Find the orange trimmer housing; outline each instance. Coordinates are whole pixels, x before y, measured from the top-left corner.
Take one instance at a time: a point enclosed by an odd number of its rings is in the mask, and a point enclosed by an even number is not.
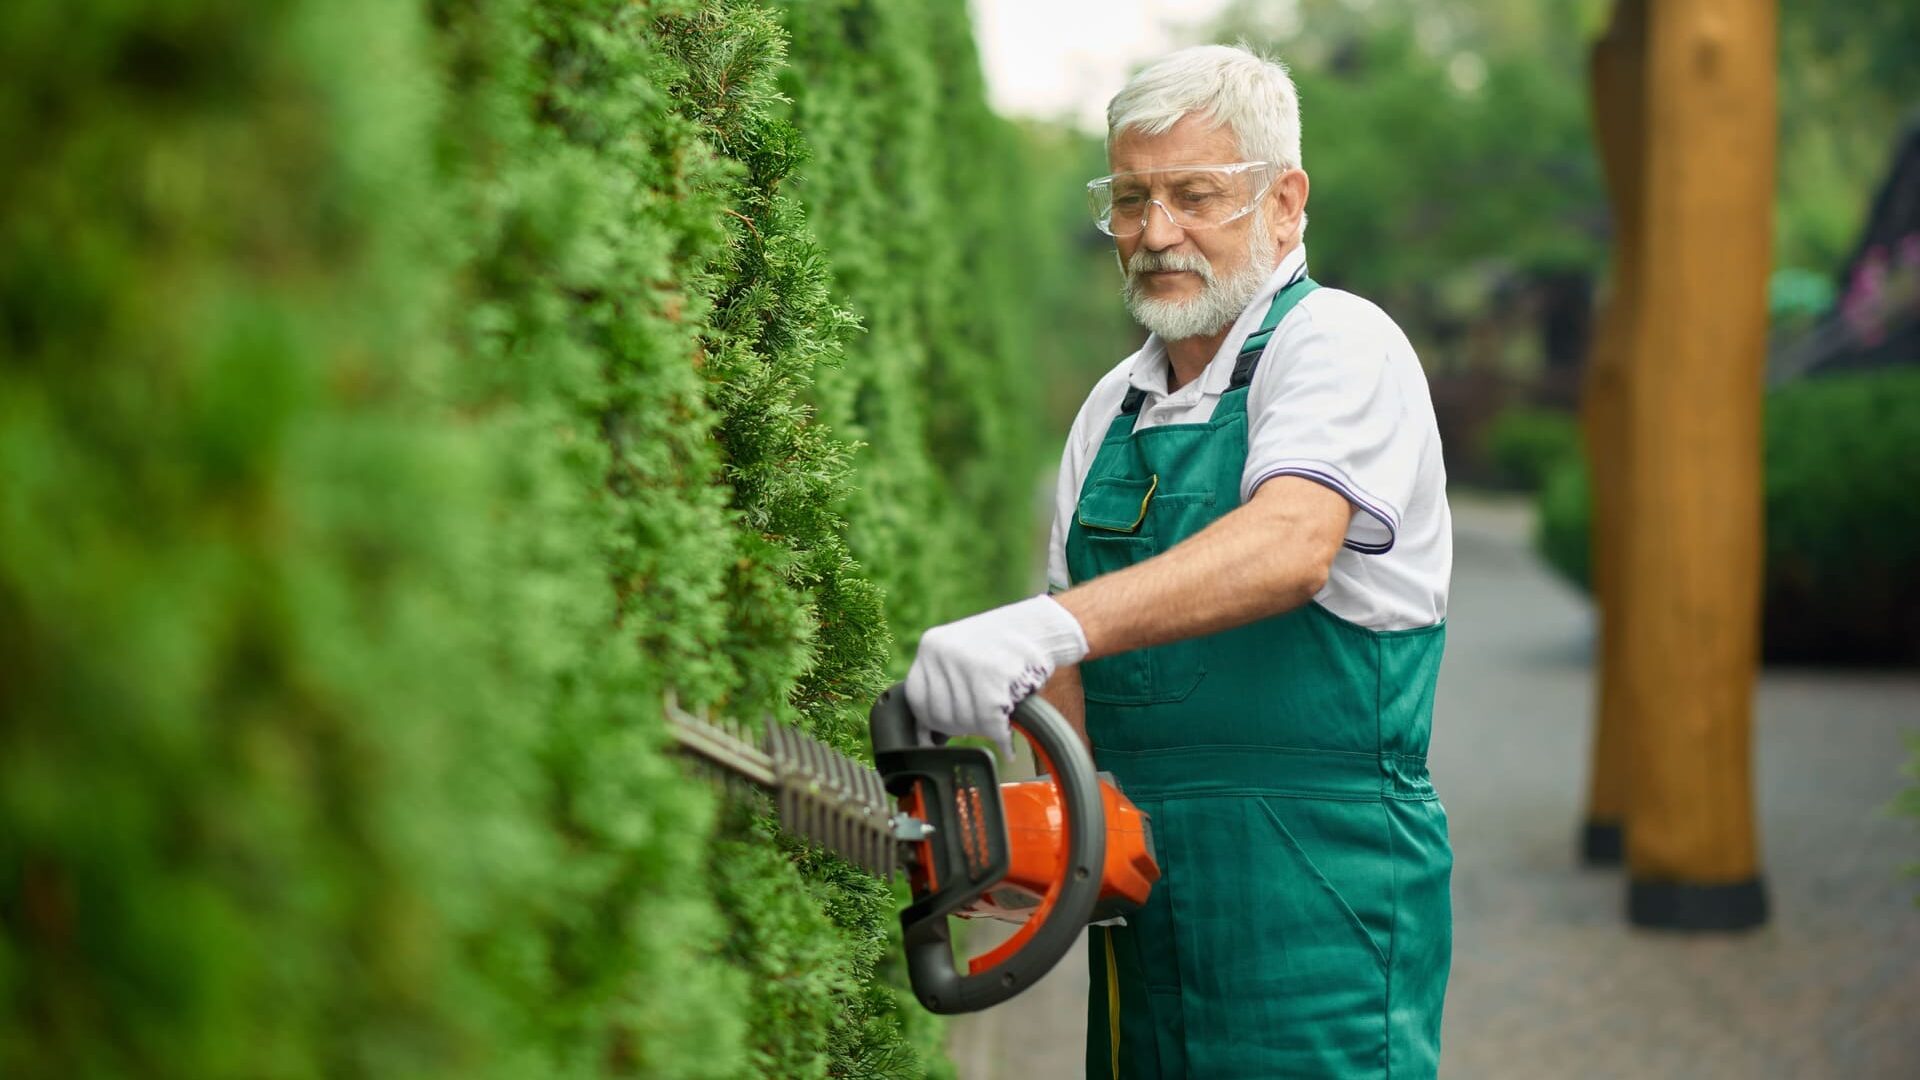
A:
[[[1010,858],[1008,872],[984,894],[954,914],[964,918],[990,918],[1022,925],[1047,917],[1051,894],[1066,866],[1065,836],[1067,827],[1058,784],[1050,775],[1034,779],[999,784]],[[1099,893],[1089,922],[1099,923],[1121,918],[1144,905],[1160,875],[1148,816],[1126,797],[1111,774],[1101,773],[1098,779],[1107,835]],[[1001,945],[968,961],[969,970],[976,974],[993,968],[1025,945],[1032,927],[1028,925]],[[916,893],[925,894],[937,889],[931,854],[924,843],[910,862],[909,879]],[[919,817],[926,810],[918,787],[900,802],[904,810]],[[963,807],[958,817],[968,823],[980,821],[985,816]],[[1034,752],[1043,769],[1051,767],[1043,750],[1035,744]]]
[[[990,891],[958,914],[967,918],[992,918],[1019,923],[1031,916],[1057,874],[1064,826],[1058,787],[1050,777],[1000,784],[1012,859],[1006,877]],[[1120,917],[1143,906],[1160,874],[1148,818],[1120,789],[1110,774],[1101,773],[1100,784],[1107,839],[1099,897],[1092,920],[1098,922]]]

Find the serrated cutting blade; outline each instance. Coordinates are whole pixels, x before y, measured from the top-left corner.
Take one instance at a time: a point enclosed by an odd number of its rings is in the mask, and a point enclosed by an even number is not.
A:
[[[757,740],[741,725],[726,725],[683,711],[671,692],[664,703],[668,726],[680,749],[727,776],[742,779],[772,794],[781,828],[834,851],[884,880],[898,867],[900,841],[913,824],[892,813],[883,781],[876,770],[800,731],[768,720]]]

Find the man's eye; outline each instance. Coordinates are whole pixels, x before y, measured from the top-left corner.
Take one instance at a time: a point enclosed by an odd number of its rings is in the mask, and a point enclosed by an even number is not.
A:
[[[1146,201],[1145,195],[1140,194],[1122,194],[1116,196],[1113,201],[1114,210],[1131,212],[1136,211],[1143,207]]]
[[[1220,197],[1216,192],[1190,191],[1179,194],[1178,199],[1185,207],[1197,209],[1205,207],[1209,205]]]

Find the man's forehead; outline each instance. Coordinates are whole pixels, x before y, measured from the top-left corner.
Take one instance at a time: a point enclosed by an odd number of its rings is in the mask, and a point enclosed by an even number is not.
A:
[[[1112,140],[1109,162],[1113,172],[1125,172],[1233,162],[1239,159],[1238,141],[1231,129],[1199,114],[1188,114],[1166,131],[1158,134],[1146,134],[1136,129],[1125,129]]]

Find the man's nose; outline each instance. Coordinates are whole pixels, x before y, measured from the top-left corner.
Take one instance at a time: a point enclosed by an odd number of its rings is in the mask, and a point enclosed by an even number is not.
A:
[[[1142,238],[1143,245],[1154,252],[1164,251],[1180,243],[1185,238],[1185,231],[1175,224],[1169,211],[1158,199],[1150,201],[1146,212]]]

